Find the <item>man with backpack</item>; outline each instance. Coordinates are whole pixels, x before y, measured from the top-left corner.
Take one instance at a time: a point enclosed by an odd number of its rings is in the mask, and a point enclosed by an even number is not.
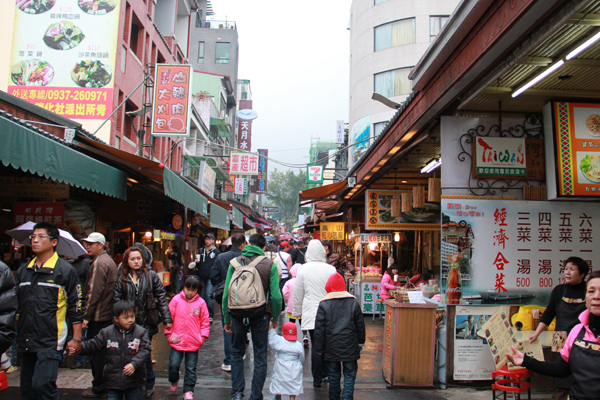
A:
[[[276,265],[269,259],[264,256],[264,249],[266,245],[266,238],[260,234],[254,234],[249,238],[249,243],[242,251],[242,255],[231,260],[227,275],[223,296],[222,309],[225,325],[225,331],[233,335],[231,361],[232,385],[231,396],[233,400],[242,400],[245,387],[244,366],[243,356],[246,350],[246,335],[251,329],[254,354],[254,370],[252,382],[250,400],[258,400],[263,398],[262,392],[267,372],[267,352],[269,321],[273,320],[274,327],[277,327],[282,298],[279,288],[278,271]]]

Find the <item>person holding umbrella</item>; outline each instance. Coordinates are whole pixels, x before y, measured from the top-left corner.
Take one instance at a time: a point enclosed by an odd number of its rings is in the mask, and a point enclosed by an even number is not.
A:
[[[79,351],[81,344],[81,331],[83,319],[82,289],[75,269],[66,261],[60,258],[55,250],[60,241],[57,227],[49,223],[42,222],[35,225],[29,238],[35,258],[27,265],[20,267],[16,275],[16,283],[19,312],[17,346],[21,354],[20,393],[23,400],[58,399],[58,389],[56,383],[58,368],[65,347]]]

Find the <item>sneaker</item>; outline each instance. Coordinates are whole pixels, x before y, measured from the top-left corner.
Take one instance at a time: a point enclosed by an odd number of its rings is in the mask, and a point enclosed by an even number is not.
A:
[[[243,393],[236,393],[232,398],[232,400],[239,400],[243,399]]]
[[[154,395],[154,390],[152,388],[148,388],[146,391],[146,397],[144,398],[148,399],[152,398]]]
[[[305,347],[309,347],[309,341],[308,337],[304,337],[303,339],[303,343]]]
[[[172,392],[176,392],[178,388],[178,381],[174,383],[171,383],[170,386],[170,391]]]
[[[231,365],[223,364],[222,364],[221,368],[222,370],[227,372],[231,372]]]
[[[192,400],[193,398],[193,392],[191,391],[189,391],[184,393],[184,400]]]

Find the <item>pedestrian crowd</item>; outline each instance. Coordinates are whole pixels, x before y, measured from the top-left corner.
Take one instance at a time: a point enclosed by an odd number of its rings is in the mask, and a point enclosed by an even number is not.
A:
[[[186,269],[181,250],[172,242],[165,255],[169,263],[171,293],[167,294],[161,278],[152,268],[152,253],[140,242],[125,250],[118,266],[107,252],[105,235],[95,232],[81,239],[89,257],[79,257],[71,263],[60,257],[56,250],[61,237],[56,225],[41,222],[35,225],[29,238],[34,257],[18,269],[14,278],[9,268],[0,261],[0,355],[16,344],[20,365],[20,390],[22,399],[58,399],[57,374],[65,355],[74,356],[76,366],[83,365],[86,356],[92,371],[92,385],[82,393],[82,397],[136,400],[153,397],[155,380],[151,350],[152,337],[159,332],[160,323],[171,349],[168,373],[171,392],[179,391],[181,361],[184,361],[183,399],[192,399],[197,378],[198,352],[210,335],[214,315],[214,303],[220,304],[224,352],[222,370],[231,373],[231,399],[243,399],[245,390],[244,364],[247,345],[252,342],[254,357],[253,374],[249,399],[261,399],[267,372],[267,351],[270,347],[275,353],[272,381],[269,389],[276,399],[285,395],[293,399],[303,393],[302,373],[306,347],[310,347],[311,369],[314,387],[319,388],[328,380],[330,399],[352,399],[360,355],[365,339],[365,328],[360,307],[354,296],[347,292],[343,272],[354,270],[351,264],[332,251],[331,244],[315,240],[302,240],[294,247],[287,241],[268,245],[264,235],[233,234],[229,251],[219,252],[212,233],[205,235],[205,245]],[[281,326],[282,337],[275,332],[283,315],[290,320]],[[303,341],[298,341],[298,327],[303,333]],[[330,265],[333,253],[337,266]],[[344,387],[339,386],[343,372]]]

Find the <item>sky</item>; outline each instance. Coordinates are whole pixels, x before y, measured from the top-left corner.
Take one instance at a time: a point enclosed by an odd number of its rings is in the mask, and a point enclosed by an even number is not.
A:
[[[349,106],[349,24],[351,0],[330,0],[295,2],[276,0],[213,0],[212,5],[216,15],[210,19],[236,21],[239,40],[239,66],[238,79],[250,79],[253,108],[259,114],[252,127],[252,151],[265,148],[269,150],[269,171],[290,169],[276,163],[272,159],[292,164],[307,165],[311,140],[335,141],[336,120],[348,122]]]

